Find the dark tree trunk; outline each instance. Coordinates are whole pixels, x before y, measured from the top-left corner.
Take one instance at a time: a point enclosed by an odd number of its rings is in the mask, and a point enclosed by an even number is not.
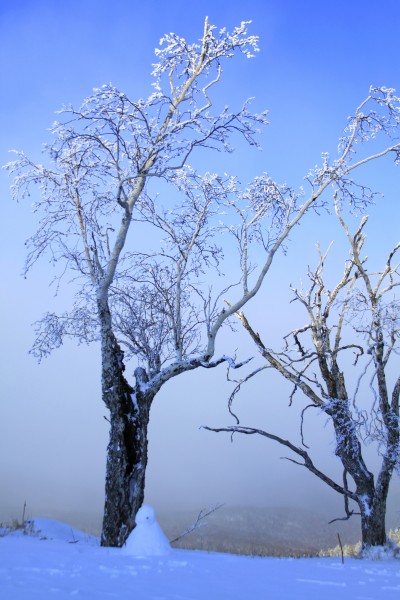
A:
[[[381,467],[374,490],[373,494],[368,504],[363,503],[359,503],[361,511],[362,543],[363,548],[386,545],[387,541],[386,530],[386,507],[390,484],[397,459],[397,453],[392,451],[387,454],[383,459]]]
[[[107,455],[104,514],[101,541],[101,546],[110,546],[121,547],[134,527],[136,514],[144,499],[145,474],[147,462],[147,435],[151,397],[133,389],[125,379],[123,353],[112,330],[108,304],[104,301],[99,304],[100,321],[102,325],[102,390],[103,400],[109,411],[110,433]],[[143,382],[145,375],[142,370],[138,369],[138,379]]]
[[[376,486],[373,474],[368,470],[362,456],[362,449],[357,435],[356,428],[348,407],[348,401],[335,400],[333,408],[330,412],[335,430],[337,445],[335,453],[340,458],[345,469],[352,477],[357,487],[355,492],[361,515],[362,549],[377,546],[384,546],[387,542],[385,518],[387,497],[392,473],[394,466],[392,461],[384,459]]]
[[[386,510],[386,501],[381,501],[377,503],[375,501],[375,506],[370,510],[365,511],[360,505],[361,511],[362,549],[377,546],[384,546],[387,542],[385,518]]]

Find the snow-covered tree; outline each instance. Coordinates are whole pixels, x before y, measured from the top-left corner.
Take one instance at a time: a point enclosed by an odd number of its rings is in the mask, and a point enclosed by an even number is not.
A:
[[[134,101],[111,85],[103,86],[86,99],[80,108],[63,107],[60,118],[52,127],[53,141],[45,147],[48,160],[45,164],[36,164],[22,152],[17,152],[17,158],[8,168],[16,175],[13,188],[16,197],[25,198],[35,184],[39,186],[41,196],[34,208],[41,217],[39,227],[28,243],[27,272],[43,254],[60,265],[62,272],[75,271],[82,285],[73,310],[62,318],[50,314],[43,322],[35,350],[41,353],[57,344],[64,335],[73,334],[89,340],[97,326],[101,340],[102,364],[102,397],[110,413],[110,442],[108,448],[105,511],[102,539],[104,545],[122,545],[134,525],[136,512],[142,501],[145,464],[143,441],[148,420],[149,402],[132,402],[132,389],[124,375],[124,363],[113,315],[113,306],[118,305],[119,314],[128,290],[116,300],[114,290],[126,268],[129,256],[126,252],[127,241],[134,243],[134,215],[148,187],[156,181],[170,182],[199,148],[230,151],[229,140],[232,134],[242,136],[249,144],[254,144],[258,127],[266,122],[264,114],[250,113],[248,102],[234,113],[226,106],[221,113],[213,108],[212,95],[221,78],[223,61],[239,54],[250,57],[258,50],[256,37],[248,35],[246,22],[229,33],[225,28],[219,31],[206,20],[203,36],[199,43],[190,43],[173,33],[165,35],[156,51],[156,62],[153,66],[153,91],[147,99]],[[137,371],[138,389],[149,391],[143,371]],[[177,314],[175,322],[177,343],[181,343],[183,324]],[[204,358],[206,363],[213,353],[212,342]],[[87,311],[87,304],[94,306],[94,311]],[[179,267],[185,271],[185,259]],[[160,270],[158,276],[169,276]]]
[[[362,551],[367,557],[371,547],[386,545],[386,505],[391,479],[396,470],[400,475],[400,421],[399,417],[400,373],[398,362],[400,349],[400,303],[396,291],[400,283],[399,258],[400,242],[389,253],[383,269],[371,272],[367,267],[367,258],[363,255],[365,238],[364,229],[368,219],[364,217],[356,232],[352,235],[342,215],[336,194],[335,210],[350,245],[350,257],[346,260],[343,276],[334,286],[327,286],[325,273],[329,251],[320,255],[316,269],[307,271],[311,286],[306,290],[293,289],[294,299],[302,304],[307,314],[306,324],[286,335],[284,348],[279,351],[271,349],[256,332],[242,312],[236,314],[255,343],[265,362],[263,367],[274,369],[293,385],[290,402],[298,391],[307,402],[302,412],[300,425],[302,445],[298,445],[271,432],[258,428],[242,426],[236,416],[236,425],[210,430],[262,435],[290,449],[297,457],[287,459],[305,467],[337,492],[343,495],[346,519],[355,514],[361,515]],[[343,465],[343,480],[339,483],[318,468],[311,457],[303,436],[304,414],[310,408],[318,408],[332,425],[336,446],[335,453]],[[368,468],[365,453],[366,446],[373,444],[380,459],[376,476],[372,467]],[[232,415],[232,401],[244,382],[239,382],[230,399],[230,408]],[[258,370],[249,374],[247,380],[257,374]]]

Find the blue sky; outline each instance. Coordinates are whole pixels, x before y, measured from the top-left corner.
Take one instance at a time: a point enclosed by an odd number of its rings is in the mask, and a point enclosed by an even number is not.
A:
[[[64,103],[79,104],[92,88],[110,81],[134,98],[150,94],[152,53],[164,32],[174,31],[191,40],[201,37],[205,15],[219,27],[231,28],[243,20],[253,20],[250,31],[260,36],[260,52],[254,60],[239,59],[226,64],[219,100],[234,107],[253,96],[256,109],[268,108],[270,124],[262,136],[263,153],[239,145],[232,157],[219,157],[217,164],[246,181],[265,170],[278,180],[300,187],[307,170],[318,162],[322,151],[334,151],[347,117],[367,94],[370,84],[400,88],[398,53],[400,3],[394,0],[383,3],[367,0],[324,2],[312,0],[185,1],[73,0],[62,2],[47,0],[3,0],[0,5],[0,68],[2,87],[0,98],[0,163],[9,161],[9,148],[23,149],[38,160],[56,110]],[[94,505],[100,511],[107,430],[99,395],[99,357],[96,349],[66,347],[39,367],[27,353],[33,336],[30,324],[54,303],[50,267],[42,262],[26,281],[20,277],[24,259],[24,240],[34,231],[36,221],[28,205],[16,205],[11,201],[5,172],[0,173],[1,220],[0,225],[3,334],[1,338],[2,368],[0,405],[6,429],[0,441],[0,476],[4,486],[3,507],[6,511],[25,500],[34,508],[64,505],[58,490],[71,506]],[[188,403],[188,378],[171,386],[154,409],[148,491],[151,502],[176,502],[176,496],[193,503],[186,490],[191,486],[200,503],[252,500],[257,504],[289,503],[282,481],[282,463],[260,482],[260,463],[253,458],[265,451],[276,461],[281,452],[252,440],[238,441],[233,449],[226,440],[207,437],[196,429],[202,423],[226,423],[224,376],[221,372],[208,375],[207,383],[198,375],[191,375],[208,394],[209,386],[216,386],[215,403],[204,402],[202,392]],[[385,193],[386,199],[371,211],[371,248],[380,256],[386,242],[390,247],[398,240],[399,204],[399,172],[389,161],[362,174],[366,180]],[[318,237],[327,242],[332,238],[328,219],[307,221],[292,237],[294,252],[274,269],[274,287],[288,285],[293,277],[301,278]],[[281,307],[267,288],[264,301],[284,319]],[[254,416],[262,409],[263,385],[260,381]],[[309,482],[319,499],[327,499],[330,493]],[[299,501],[306,505],[310,497],[304,490]],[[181,452],[189,441],[193,444],[193,452]],[[283,496],[271,490],[281,485]],[[293,467],[287,467],[287,477],[292,476]]]

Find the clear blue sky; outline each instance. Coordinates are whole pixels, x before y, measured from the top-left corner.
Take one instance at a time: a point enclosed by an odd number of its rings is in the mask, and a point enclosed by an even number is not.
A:
[[[79,104],[92,88],[111,81],[134,98],[150,94],[152,52],[164,32],[174,31],[191,40],[201,37],[205,15],[217,26],[231,28],[243,20],[252,20],[251,32],[260,36],[260,52],[254,60],[233,60],[226,66],[220,100],[235,107],[251,96],[257,109],[268,108],[270,124],[262,138],[262,153],[239,147],[226,167],[244,180],[264,171],[297,187],[325,149],[334,152],[347,117],[367,94],[370,84],[400,88],[399,43],[400,1],[389,0],[382,4],[372,0],[323,2],[315,0],[182,1],[90,0],[3,0],[0,5],[0,163],[9,161],[9,148],[23,149],[37,160],[55,111],[64,103]],[[66,347],[39,367],[27,354],[32,336],[31,323],[54,302],[48,286],[51,274],[49,265],[41,264],[25,282],[20,276],[24,258],[24,240],[34,231],[36,221],[27,204],[15,206],[9,196],[7,175],[0,173],[1,217],[0,221],[2,310],[0,403],[3,427],[0,446],[3,513],[26,500],[33,510],[69,503],[74,509],[84,503],[101,510],[105,448],[107,430],[99,395],[99,357],[96,349]],[[196,431],[199,423],[226,423],[223,373],[208,375],[216,386],[215,403],[204,403],[201,394],[188,403],[186,384],[175,384],[153,410],[153,427],[148,491],[151,502],[174,502],[177,496],[193,503],[186,490],[192,488],[199,504],[252,498],[256,504],[272,504],[288,500],[271,490],[282,483],[279,472],[272,472],[263,482],[259,476],[260,462],[249,468],[256,451],[277,458],[281,453],[254,440],[238,441],[233,449],[227,442]],[[399,217],[399,172],[387,163],[364,176],[386,195],[386,201],[373,211],[372,247],[380,251],[383,241],[393,245],[397,241]],[[324,231],[326,221],[311,221],[294,235],[295,250],[290,263],[285,263],[285,279],[276,279],[286,286],[297,272],[295,268],[320,236],[327,240],[331,233]],[[331,494],[315,484],[322,502]],[[307,492],[301,493],[298,500],[307,506]],[[181,451],[190,440],[193,452]],[[171,433],[164,432],[166,419]],[[241,451],[245,457],[237,467]]]

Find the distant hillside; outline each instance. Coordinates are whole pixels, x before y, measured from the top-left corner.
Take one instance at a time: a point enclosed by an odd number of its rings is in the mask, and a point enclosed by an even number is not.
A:
[[[356,543],[360,538],[359,522],[356,517],[349,521],[339,521],[329,525],[329,518],[314,511],[293,508],[273,507],[260,508],[252,507],[228,507],[224,506],[205,519],[206,524],[183,538],[173,546],[180,548],[197,549],[234,553],[257,555],[286,556],[304,556],[316,554],[320,550],[336,546],[338,542],[337,533],[339,532],[343,543]],[[189,512],[158,514],[158,519],[167,536],[172,540],[178,536],[196,520],[197,514]]]
[[[289,507],[245,507],[223,506],[203,521],[203,526],[181,539],[173,547],[255,555],[286,556],[304,556],[315,555],[321,550],[335,547],[338,543],[337,533],[339,533],[343,544],[353,544],[360,540],[360,532],[359,517],[354,517],[347,521],[338,521],[329,525],[329,520],[343,515]],[[52,509],[34,515],[27,511],[28,518],[41,516],[55,518],[94,535],[100,535],[102,515],[93,513],[78,513],[66,510],[62,511]],[[198,511],[190,510],[163,511],[159,509],[156,513],[158,521],[170,540],[179,536],[196,521]],[[400,514],[396,513],[387,520],[388,528],[398,527]]]

